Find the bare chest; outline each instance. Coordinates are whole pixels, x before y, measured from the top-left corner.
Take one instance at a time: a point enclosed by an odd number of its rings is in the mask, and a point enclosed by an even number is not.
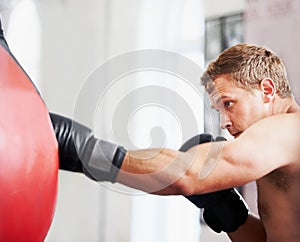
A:
[[[258,195],[258,208],[261,219],[265,222],[276,223],[282,219],[286,219],[295,223],[300,224],[300,209],[298,209],[300,201],[299,188],[300,190],[300,172],[296,171],[291,172],[287,169],[281,169],[272,172],[263,178],[257,181]]]

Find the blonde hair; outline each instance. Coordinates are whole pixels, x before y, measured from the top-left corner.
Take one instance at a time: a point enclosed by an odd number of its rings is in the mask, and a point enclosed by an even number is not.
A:
[[[239,87],[249,90],[258,89],[261,81],[266,78],[270,78],[274,81],[277,92],[278,95],[283,98],[291,96],[291,91],[285,67],[281,59],[270,50],[264,47],[245,44],[238,44],[227,49],[220,54],[215,61],[211,62],[202,76],[201,81],[205,88],[210,93],[214,85],[214,80],[224,74],[229,74]]]

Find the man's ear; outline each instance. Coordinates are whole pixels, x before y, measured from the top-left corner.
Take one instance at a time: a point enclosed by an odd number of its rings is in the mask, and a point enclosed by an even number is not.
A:
[[[276,89],[275,84],[273,80],[269,78],[266,78],[262,80],[260,84],[260,88],[263,94],[264,100],[266,102],[270,102],[274,97],[276,93]]]

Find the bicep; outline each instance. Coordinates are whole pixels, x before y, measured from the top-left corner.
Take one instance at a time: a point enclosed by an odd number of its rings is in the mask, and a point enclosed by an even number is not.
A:
[[[280,117],[281,119],[276,118],[261,121],[250,127],[238,138],[231,141],[221,142],[222,146],[217,149],[217,144],[211,144],[211,150],[205,160],[201,171],[198,175],[196,182],[197,186],[196,190],[201,193],[224,189],[227,188],[240,186],[252,181],[259,179],[274,170],[294,162],[300,154],[294,154],[299,152],[297,148],[299,145],[299,138],[294,134],[289,133],[282,129],[276,129],[276,127],[282,127],[282,122],[291,123],[291,120]],[[201,144],[198,148],[201,149]]]

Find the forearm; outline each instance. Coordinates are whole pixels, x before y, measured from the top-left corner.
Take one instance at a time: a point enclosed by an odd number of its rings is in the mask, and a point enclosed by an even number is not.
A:
[[[196,170],[193,163],[195,163],[191,154],[167,149],[149,149],[145,150],[128,151],[126,155],[117,178],[117,182],[124,184],[149,193],[164,195],[173,195],[189,193],[187,186],[190,182],[189,181],[193,176],[189,173]]]
[[[266,240],[266,236],[264,227],[262,223],[259,218],[258,218],[253,215],[249,214],[248,218],[246,222],[246,223],[241,226],[240,226],[238,230],[232,233],[228,233],[228,235],[233,242],[254,242],[252,241],[259,242],[265,242]]]

